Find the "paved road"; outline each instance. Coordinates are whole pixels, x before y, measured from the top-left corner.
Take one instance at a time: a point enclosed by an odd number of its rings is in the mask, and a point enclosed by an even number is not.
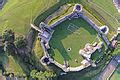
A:
[[[109,79],[112,75],[116,69],[118,65],[119,63],[120,65],[120,55],[113,57],[109,64],[108,64],[104,70],[99,77],[98,80],[109,80]]]

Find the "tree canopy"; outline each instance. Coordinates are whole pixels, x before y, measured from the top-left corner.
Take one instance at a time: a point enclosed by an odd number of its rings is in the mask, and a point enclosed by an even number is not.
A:
[[[2,35],[2,37],[3,41],[14,42],[15,36],[14,37],[14,32],[10,29],[7,30],[6,29]]]
[[[52,78],[56,76],[56,75],[53,71],[49,71],[41,72],[43,71],[38,72],[37,70],[32,70],[30,74],[32,78],[42,79],[43,78]]]
[[[26,39],[22,36],[18,36],[15,41],[15,44],[17,48],[25,48],[27,44],[27,43]]]

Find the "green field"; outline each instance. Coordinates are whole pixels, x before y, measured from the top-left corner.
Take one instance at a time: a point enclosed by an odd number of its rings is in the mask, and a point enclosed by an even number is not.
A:
[[[93,2],[105,10],[109,13],[111,14],[115,14],[118,13],[116,8],[113,3],[113,0],[92,0]]]
[[[57,0],[8,0],[8,1],[2,10],[0,10],[0,33],[6,29],[10,29],[9,28],[13,30],[18,34],[24,35],[28,35],[27,34],[30,28],[30,23],[32,20],[33,19],[37,16],[45,11],[50,7],[54,5],[56,2],[57,4]]]
[[[82,47],[83,49],[86,43],[93,43],[98,40],[96,40],[97,33],[86,21],[81,18],[79,18],[77,19],[67,20],[63,22],[59,25],[54,28],[55,31],[52,38],[50,42],[51,49],[49,51],[50,54],[52,54],[53,58],[59,62],[59,63],[63,64],[64,59],[65,60],[69,61],[70,66],[79,66],[82,60],[83,60],[82,56],[79,55],[79,51]],[[72,30],[69,30],[70,28],[67,27],[71,25],[75,25],[76,26],[72,26],[71,29]],[[71,48],[71,51],[66,50],[69,48]],[[76,58],[78,61],[78,63],[76,62],[75,61]]]
[[[120,15],[117,10],[113,3],[113,0],[93,0],[90,2],[89,3],[94,10],[100,15],[103,16],[100,18],[104,18],[103,19],[107,26],[108,25],[110,29],[110,34],[108,34],[109,36],[107,37],[111,38],[111,35],[112,37],[115,33],[118,27],[120,27]]]

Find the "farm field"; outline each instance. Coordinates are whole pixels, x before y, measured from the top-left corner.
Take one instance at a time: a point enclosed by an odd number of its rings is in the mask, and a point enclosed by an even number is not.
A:
[[[63,22],[59,25],[54,28],[55,31],[52,38],[50,42],[51,50],[50,48],[49,52],[53,57],[55,60],[62,64],[63,64],[65,59],[66,60],[69,62],[70,66],[79,66],[81,62],[83,59],[83,57],[79,55],[79,50],[83,48],[84,48],[85,44],[88,43],[93,43],[98,40],[95,38],[97,37],[97,33],[86,21],[81,18],[79,18],[77,19],[67,20]],[[75,61],[76,58],[78,61],[78,63],[76,62]],[[71,48],[71,51],[68,51],[69,48]]]
[[[36,16],[42,13],[50,7],[54,5],[56,2],[57,4],[57,0],[31,0],[33,1],[25,0],[7,0],[9,1],[5,4],[4,8],[0,11],[0,33],[6,29],[11,29],[17,33],[17,34],[26,35],[27,35],[28,32],[30,28],[30,25],[29,25]]]

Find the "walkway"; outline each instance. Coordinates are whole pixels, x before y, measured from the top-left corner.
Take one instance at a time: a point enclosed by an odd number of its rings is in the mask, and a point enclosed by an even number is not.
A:
[[[42,33],[42,32],[39,27],[36,26],[32,24],[30,24],[31,28],[32,28],[41,33]]]
[[[104,70],[99,77],[98,80],[109,80],[109,79],[112,75],[116,69],[118,65],[119,64],[120,64],[119,60],[120,62],[120,55],[118,56],[113,57],[109,64],[108,64]]]
[[[85,65],[87,66],[82,65],[77,67],[67,67],[66,69],[65,65],[62,65],[56,61],[51,62],[56,65],[64,71],[66,72],[73,71],[79,71],[91,65],[92,64]]]

